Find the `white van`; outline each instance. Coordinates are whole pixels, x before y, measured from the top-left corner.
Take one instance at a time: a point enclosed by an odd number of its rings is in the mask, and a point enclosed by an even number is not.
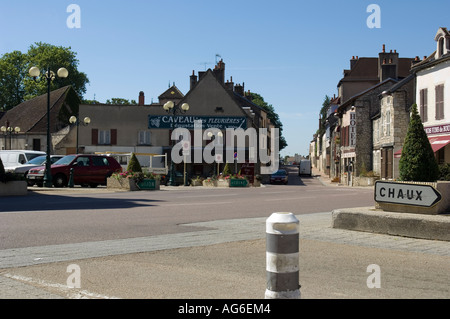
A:
[[[299,166],[299,176],[302,175],[312,176],[312,172],[311,161],[309,160],[301,160]]]
[[[24,164],[30,160],[38,156],[46,155],[46,153],[44,152],[39,151],[17,150],[2,150],[1,152],[0,150],[0,155],[3,165],[6,171],[9,167],[15,167],[19,165],[23,165]]]

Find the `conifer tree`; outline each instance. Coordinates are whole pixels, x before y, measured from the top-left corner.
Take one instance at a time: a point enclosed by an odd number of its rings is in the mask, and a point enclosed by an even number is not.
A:
[[[140,172],[142,172],[142,168],[135,154],[133,153],[131,156],[130,160],[127,167],[127,171],[135,173]]]
[[[416,103],[412,107],[411,117],[406,137],[404,143],[401,158],[399,164],[399,180],[404,181],[434,182],[438,179],[439,173],[438,165],[436,160],[430,143],[425,131],[419,114],[418,113]]]

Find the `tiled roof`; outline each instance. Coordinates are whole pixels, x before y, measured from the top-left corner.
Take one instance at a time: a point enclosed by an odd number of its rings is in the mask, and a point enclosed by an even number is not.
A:
[[[0,126],[6,125],[7,120],[10,125],[15,127],[18,126],[23,133],[41,133],[46,132],[47,124],[47,93],[22,103],[9,110],[0,120]],[[56,119],[63,104],[67,93],[71,89],[70,85],[62,88],[55,90],[50,93],[50,98],[51,122]]]

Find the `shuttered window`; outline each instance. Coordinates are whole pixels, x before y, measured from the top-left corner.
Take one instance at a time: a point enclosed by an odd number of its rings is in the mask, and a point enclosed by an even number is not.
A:
[[[428,91],[427,89],[424,89],[420,90],[420,115],[423,123],[424,123],[428,121]]]
[[[444,118],[444,85],[439,85],[435,87],[436,91],[436,120],[440,120]]]

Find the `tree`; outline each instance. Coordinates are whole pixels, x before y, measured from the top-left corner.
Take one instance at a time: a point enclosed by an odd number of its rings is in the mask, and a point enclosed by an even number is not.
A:
[[[411,117],[401,156],[399,163],[399,179],[403,181],[433,182],[437,180],[439,175],[439,169],[430,143],[425,131],[419,114],[418,113],[416,103],[412,107]]]
[[[135,154],[133,153],[131,156],[130,160],[127,167],[127,171],[136,173],[138,172],[142,172],[142,168]]]
[[[223,170],[222,175],[223,177],[231,175],[231,171],[228,163],[227,161],[226,163]]]
[[[23,102],[25,93],[24,80],[27,74],[26,67],[26,56],[19,51],[13,51],[13,52],[4,54],[0,60],[0,109],[5,111]]]
[[[105,104],[112,105],[137,105],[137,102],[134,100],[129,101],[129,100],[122,98],[113,98],[110,100],[108,99]]]
[[[38,42],[30,46],[28,53],[22,53],[19,51],[4,54],[0,59],[0,109],[5,111],[25,101],[40,95],[47,93],[47,85],[46,81],[34,81],[28,74],[29,69],[33,66],[37,67],[42,71],[49,69],[55,73],[59,68],[63,67],[67,69],[69,73],[68,78],[62,79],[57,77],[52,81],[51,86],[52,91],[65,86],[71,85],[80,98],[86,93],[86,85],[89,81],[85,73],[78,71],[78,66],[79,62],[76,58],[76,53],[72,51],[70,47],[66,48],[61,46],[56,46],[40,42]]]
[[[285,138],[282,134],[283,129],[283,125],[280,119],[279,120],[279,115],[275,112],[275,108],[271,105],[266,102],[262,96],[256,93],[250,93],[250,97],[251,97],[253,103],[263,108],[267,113],[267,117],[271,122],[274,126],[274,127],[279,129],[279,149],[280,151],[288,146],[287,142]]]

